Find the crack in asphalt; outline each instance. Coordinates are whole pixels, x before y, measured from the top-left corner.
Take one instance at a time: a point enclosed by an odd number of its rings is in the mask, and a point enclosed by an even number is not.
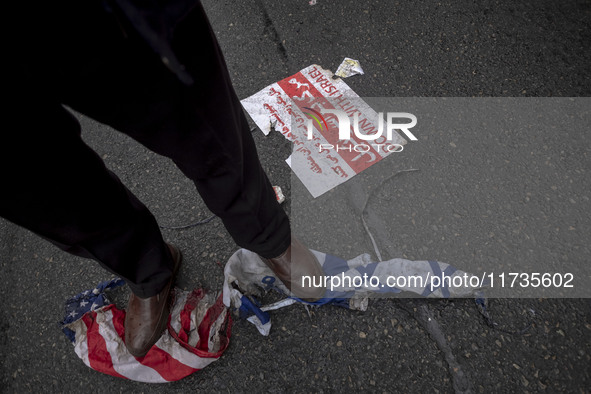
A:
[[[274,43],[276,47],[276,50],[285,66],[289,69],[289,58],[287,50],[281,39],[272,19],[271,18],[262,0],[255,0],[261,12],[263,18],[264,28],[263,33],[268,34],[270,38]]]

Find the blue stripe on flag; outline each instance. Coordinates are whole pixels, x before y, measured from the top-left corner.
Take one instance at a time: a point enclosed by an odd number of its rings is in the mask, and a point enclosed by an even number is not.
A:
[[[262,324],[265,324],[270,321],[270,314],[261,310],[257,304],[253,303],[247,296],[241,296],[241,305],[239,311],[241,318],[246,318],[252,315],[256,315]]]
[[[438,261],[428,261],[433,272],[433,277],[437,277],[442,278],[445,274],[445,276],[450,277],[456,272],[456,269],[450,265],[443,271],[441,271]],[[441,289],[442,297],[445,298],[449,298],[450,296],[449,288],[446,285],[443,280],[441,280],[438,287],[434,287],[431,291],[431,283],[427,284],[422,294],[425,297],[434,292],[438,289]]]
[[[326,274],[332,276],[344,272],[348,271],[350,268],[346,260],[341,258],[330,255],[327,254],[325,258],[324,264],[322,265],[323,269]]]
[[[365,266],[360,266],[356,267],[356,270],[362,275],[366,273],[368,277],[373,275],[379,263],[375,262],[373,263],[368,264]]]

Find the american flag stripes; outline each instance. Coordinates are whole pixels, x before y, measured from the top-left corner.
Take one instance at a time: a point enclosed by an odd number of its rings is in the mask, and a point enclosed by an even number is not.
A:
[[[66,308],[66,317],[62,323],[64,331],[74,345],[76,353],[86,365],[100,372],[114,376],[148,383],[163,383],[179,380],[205,367],[220,357],[229,344],[232,320],[229,311],[223,304],[221,295],[197,290],[190,292],[176,291],[175,299],[167,329],[145,357],[139,358],[132,356],[127,350],[124,343],[124,329],[125,311],[108,302],[104,294],[105,289],[116,287],[123,283],[119,280],[101,283],[96,289],[84,292],[67,301]]]

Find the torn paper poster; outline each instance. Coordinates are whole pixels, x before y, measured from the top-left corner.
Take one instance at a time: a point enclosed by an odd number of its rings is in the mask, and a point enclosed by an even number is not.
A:
[[[346,78],[355,75],[363,75],[364,73],[359,61],[357,60],[346,57],[343,61],[339,66],[335,74],[337,76],[342,78]]]
[[[282,133],[288,140],[293,141],[293,137],[290,132],[291,128],[291,98],[296,97],[302,100],[315,97],[352,98],[360,98],[345,82],[338,78],[333,79],[333,73],[317,65],[312,65],[303,69],[299,72],[282,80],[268,86],[248,98],[241,100],[242,105],[262,132],[267,136],[273,128]]]
[[[294,151],[288,163],[313,197],[317,197],[351,178],[389,155],[393,152],[392,147],[402,147],[407,141],[396,132],[387,137],[381,134],[385,128],[382,114],[376,112],[339,78],[333,79],[333,74],[317,65],[312,65],[295,74],[269,86],[250,97],[242,100],[242,104],[260,129],[267,135],[272,129],[279,131],[290,141],[294,142]],[[355,132],[345,141],[340,140],[339,122],[333,111],[340,111],[353,119],[352,127]],[[363,138],[359,137],[359,133],[364,134]],[[313,124],[312,119],[318,122]],[[339,149],[333,148],[339,145]]]
[[[367,253],[347,261],[337,257],[316,251],[312,251],[322,266],[327,278],[327,291],[324,298],[314,303],[307,303],[294,297],[287,298],[270,305],[261,306],[251,297],[261,295],[261,290],[275,290],[287,296],[290,292],[256,254],[241,248],[230,258],[225,267],[224,273],[223,298],[224,304],[237,309],[241,315],[255,325],[261,334],[268,335],[271,327],[270,316],[267,311],[300,302],[315,305],[331,304],[357,310],[366,310],[370,296],[383,296],[399,293],[403,291],[426,297],[446,298],[451,297],[471,297],[476,295],[481,288],[486,287],[487,283],[474,281],[473,286],[461,278],[478,278],[448,264],[435,261],[411,261],[399,258],[381,262],[372,262]],[[439,280],[447,276],[448,280]]]
[[[124,330],[125,312],[109,302],[105,295],[105,290],[124,285],[124,280],[117,279],[99,284],[95,289],[86,291],[66,301],[66,315],[62,323],[62,329],[73,344],[76,353],[86,365],[100,372],[114,376],[149,383],[162,383],[179,380],[205,367],[219,358],[228,346],[232,320],[227,308],[223,305],[221,295],[197,290],[190,292],[175,290],[175,301],[167,329],[162,336],[144,357],[136,358],[129,353],[124,343]]]

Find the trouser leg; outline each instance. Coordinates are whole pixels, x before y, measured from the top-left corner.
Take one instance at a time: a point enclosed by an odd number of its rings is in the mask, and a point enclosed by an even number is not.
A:
[[[172,262],[154,218],[141,203],[104,166],[100,158],[81,141],[78,123],[58,103],[63,103],[134,138],[152,150],[171,158],[195,184],[208,207],[222,219],[230,234],[239,245],[267,257],[275,257],[289,246],[290,232],[288,218],[276,201],[268,180],[262,169],[240,104],[235,94],[222,56],[202,9],[198,7],[176,28],[174,48],[197,82],[192,86],[183,85],[133,31],[100,9],[101,2],[73,2],[70,9],[77,17],[55,21],[67,37],[52,37],[50,54],[27,47],[36,57],[17,65],[26,84],[16,105],[22,112],[13,118],[26,121],[21,131],[9,134],[2,144],[2,171],[7,192],[0,198],[0,215],[37,233],[69,252],[98,260],[104,267],[126,279],[135,294],[145,298],[158,293],[171,276]]]
[[[69,82],[63,96],[64,101],[73,108],[130,136],[155,152],[171,158],[194,183],[208,208],[221,218],[228,231],[238,245],[267,257],[275,257],[285,251],[290,243],[290,228],[287,216],[276,200],[273,190],[261,166],[243,109],[234,91],[223,56],[203,10],[199,5],[173,29],[173,49],[196,82],[191,86],[185,85],[167,69],[153,51],[123,18],[114,23],[113,16],[105,14],[97,18],[95,14],[83,18],[88,32],[91,52],[76,52],[77,59],[88,59],[65,76]]]
[[[276,200],[276,196],[268,179],[260,164],[252,137],[245,118],[244,121],[242,142],[243,148],[243,164],[235,169],[214,177],[195,180],[196,187],[210,209],[219,216],[237,244],[267,258],[277,257],[286,250],[290,244],[291,235],[289,221],[285,213]]]
[[[155,220],[146,207],[122,185],[118,178],[105,167],[101,159],[81,140],[79,125],[76,119],[58,103],[45,100],[27,98],[16,105],[23,114],[19,118],[20,130],[5,134],[0,148],[0,156],[3,192],[0,196],[0,215],[11,221],[32,231],[72,254],[97,260],[103,267],[125,279],[135,294],[141,297],[148,297],[157,293],[168,281],[172,272],[172,259]]]

